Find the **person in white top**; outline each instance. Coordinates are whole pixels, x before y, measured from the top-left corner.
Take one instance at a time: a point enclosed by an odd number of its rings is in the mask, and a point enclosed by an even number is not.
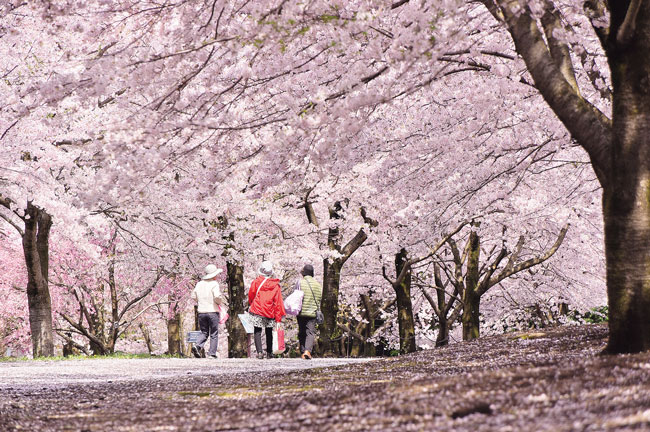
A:
[[[202,357],[201,352],[205,343],[210,336],[210,346],[207,356],[213,358],[217,358],[218,338],[218,331],[220,318],[219,313],[222,300],[219,284],[216,279],[217,275],[221,273],[223,269],[218,269],[215,265],[211,264],[205,267],[205,274],[202,278],[196,285],[192,292],[191,296],[197,303],[199,326],[202,334],[192,348],[193,355],[198,358]]]

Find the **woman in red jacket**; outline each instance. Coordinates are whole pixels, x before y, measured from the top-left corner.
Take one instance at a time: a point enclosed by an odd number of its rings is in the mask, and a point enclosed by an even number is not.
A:
[[[279,284],[279,279],[273,278],[273,270],[272,263],[268,261],[263,261],[259,270],[260,275],[251,283],[248,297],[250,320],[254,328],[254,337],[256,350],[258,359],[266,358],[262,350],[262,342],[261,338],[262,328],[265,328],[266,336],[266,357],[272,359],[272,332],[275,322],[281,323],[282,317],[286,315],[281,294],[281,288]]]

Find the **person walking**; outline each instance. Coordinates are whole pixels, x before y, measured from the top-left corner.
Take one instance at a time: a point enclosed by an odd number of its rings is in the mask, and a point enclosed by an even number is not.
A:
[[[219,284],[216,279],[217,275],[221,273],[223,269],[218,269],[215,265],[211,264],[205,267],[204,274],[201,281],[198,282],[192,292],[191,296],[197,303],[199,327],[202,334],[192,348],[193,355],[198,358],[202,357],[201,351],[205,342],[210,338],[210,344],[208,353],[208,357],[213,358],[217,358],[218,338],[218,333],[220,317],[219,311],[222,300]]]
[[[302,278],[298,282],[299,287],[304,293],[301,310],[297,317],[299,329],[298,335],[301,358],[307,360],[311,360],[313,347],[316,334],[316,317],[317,311],[320,311],[320,307],[322,296],[322,286],[314,277],[314,267],[310,264],[306,264],[301,271]]]
[[[280,323],[282,319],[286,314],[284,307],[279,279],[273,278],[273,267],[271,261],[265,261],[261,263],[259,270],[259,275],[251,284],[249,291],[248,299],[250,320],[254,328],[254,336],[257,359],[272,358],[273,354],[272,347],[272,333],[275,322]],[[266,335],[266,357],[262,349],[262,328],[264,328]]]

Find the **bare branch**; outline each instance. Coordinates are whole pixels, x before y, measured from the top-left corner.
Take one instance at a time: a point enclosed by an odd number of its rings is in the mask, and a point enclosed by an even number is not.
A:
[[[354,238],[353,238],[345,245],[341,251],[342,255],[341,262],[345,263],[350,257],[363,243],[367,239],[367,235],[362,227],[357,233]]]
[[[617,42],[619,45],[624,47],[630,43],[634,35],[636,27],[636,20],[641,6],[642,0],[631,0],[624,20],[622,24],[619,28],[616,36]]]
[[[508,277],[513,275],[521,271],[539,264],[549,259],[558,249],[562,243],[569,228],[570,224],[566,224],[561,230],[554,244],[545,254],[525,261],[509,269],[505,269],[496,276],[490,279],[486,286],[486,290],[502,281]]]
[[[396,279],[395,284],[401,284],[404,279],[413,265],[426,260],[430,258],[437,253],[438,250],[446,243],[456,234],[466,225],[471,222],[468,220],[464,220],[450,233],[444,236],[434,247],[430,249],[427,255],[418,258],[414,258],[409,260],[405,262],[400,273]]]
[[[94,335],[81,325],[73,321],[69,316],[64,313],[60,313],[60,316],[82,335],[91,341],[100,346],[105,348],[104,342]]]

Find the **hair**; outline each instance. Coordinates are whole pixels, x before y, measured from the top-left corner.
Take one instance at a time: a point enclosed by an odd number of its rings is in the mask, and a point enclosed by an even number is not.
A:
[[[301,271],[301,274],[304,276],[314,276],[314,269],[312,265],[310,264],[306,264]]]

